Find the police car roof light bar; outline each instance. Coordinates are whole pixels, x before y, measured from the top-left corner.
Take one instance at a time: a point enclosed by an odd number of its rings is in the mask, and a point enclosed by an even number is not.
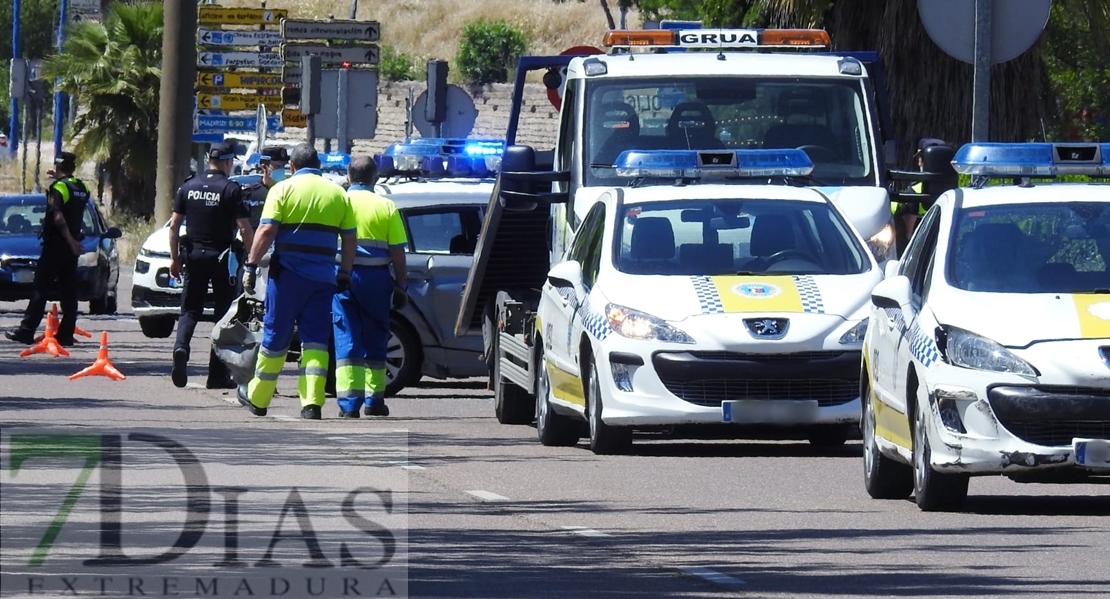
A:
[[[772,150],[630,150],[622,152],[614,163],[617,176],[631,178],[668,178],[673,179],[806,177],[812,173],[813,163],[805,152],[797,149],[776,149]]]
[[[438,178],[491,178],[496,176],[505,145],[503,140],[486,139],[410,138],[404,142],[391,144],[384,153],[375,157],[378,161],[380,174],[384,177],[399,176]]]
[[[610,48],[659,47],[725,49],[807,48],[826,48],[831,46],[831,39],[826,31],[817,29],[684,29],[680,30],[609,30],[603,38],[603,45]]]
[[[1012,177],[1052,177],[1060,175],[1084,175],[1098,177],[1110,176],[1110,165],[1104,161],[1110,154],[1110,144],[1056,143],[969,143],[961,147],[952,161],[953,167],[958,173],[972,176],[1005,178]]]

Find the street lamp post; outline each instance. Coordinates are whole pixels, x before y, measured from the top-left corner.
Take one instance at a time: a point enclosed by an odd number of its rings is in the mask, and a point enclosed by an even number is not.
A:
[[[54,96],[54,152],[55,156],[61,153],[62,149],[63,128],[65,115],[63,109],[65,94],[60,90],[56,88]],[[63,51],[64,35],[64,31],[67,19],[68,0],[60,0],[60,15],[57,44],[57,50],[60,55]],[[56,85],[60,84],[60,79],[55,80]]]
[[[19,141],[18,121],[19,107],[19,99],[13,96],[11,99],[9,127],[9,149],[10,153],[13,157],[16,155]],[[21,0],[13,0],[12,29],[12,58],[20,58],[20,26]]]

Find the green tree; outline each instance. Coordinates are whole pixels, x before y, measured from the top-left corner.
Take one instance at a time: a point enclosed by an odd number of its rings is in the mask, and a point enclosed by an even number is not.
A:
[[[54,35],[59,14],[58,0],[22,0],[20,18],[21,32],[20,39],[22,58],[44,58],[53,54],[56,41]],[[10,34],[12,28],[13,6],[12,0],[0,0],[0,39],[5,40],[0,45],[0,98],[0,129],[8,133],[10,98],[8,94],[9,68],[9,60],[13,58]]]
[[[45,76],[61,78],[61,89],[71,94],[81,108],[73,125],[73,138],[77,140],[76,151],[82,160],[96,159],[105,167],[113,208],[130,215],[148,217],[153,214],[154,204],[163,13],[162,4],[157,2],[115,3],[104,13],[101,23],[87,21],[74,24],[68,30],[62,53],[45,61],[43,69]]]
[[[487,21],[481,20],[465,24],[455,59],[464,81],[477,84],[500,83],[508,82],[519,57],[527,51],[527,38],[523,32],[504,21]]]

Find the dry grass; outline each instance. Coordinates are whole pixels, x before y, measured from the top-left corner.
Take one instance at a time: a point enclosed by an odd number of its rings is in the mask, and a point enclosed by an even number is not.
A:
[[[357,20],[378,20],[381,24],[381,43],[413,56],[421,70],[426,59],[437,58],[454,62],[462,29],[469,22],[481,20],[505,20],[524,31],[529,41],[528,53],[536,55],[556,54],[574,45],[599,45],[608,25],[599,0],[557,2],[549,0],[363,0],[358,3]],[[351,0],[310,0],[306,2],[294,2],[290,0],[271,0],[266,7],[288,9],[292,18],[348,18]],[[238,0],[225,0],[220,4],[230,6],[259,6],[258,2]],[[628,27],[638,27],[641,22],[638,13],[632,11],[627,17]],[[615,0],[609,2],[615,20],[620,21]]]
[[[0,148],[0,192],[5,194],[29,192],[33,190],[36,181],[35,174],[35,148],[33,140],[27,154],[26,170],[24,174],[23,149],[21,145],[16,156],[11,156],[8,152],[8,148]],[[51,181],[50,177],[46,174],[48,169],[52,168],[53,149],[52,144],[48,147],[44,141],[42,154],[39,158],[39,172],[38,183],[41,188],[45,188]],[[23,182],[21,186],[21,177]]]

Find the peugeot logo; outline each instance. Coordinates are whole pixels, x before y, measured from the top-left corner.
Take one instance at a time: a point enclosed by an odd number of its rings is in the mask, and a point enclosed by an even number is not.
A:
[[[1107,366],[1110,367],[1110,347],[1106,346],[1099,348],[1099,353],[1102,359]]]
[[[780,339],[784,337],[789,327],[789,320],[776,318],[753,318],[744,320],[745,325],[750,334],[754,337],[760,339]]]

